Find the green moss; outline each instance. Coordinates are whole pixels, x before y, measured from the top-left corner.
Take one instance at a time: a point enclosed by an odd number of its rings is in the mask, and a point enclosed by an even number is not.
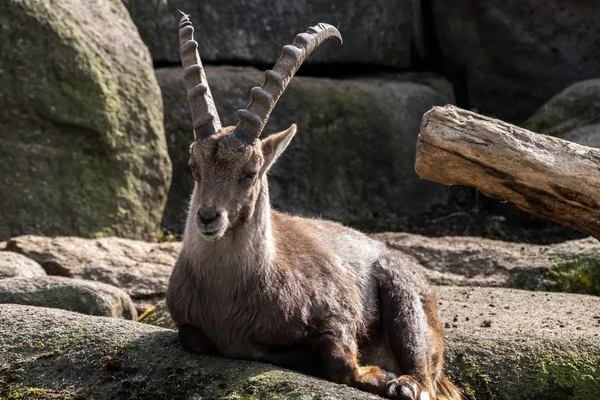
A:
[[[72,394],[64,392],[60,392],[55,390],[43,388],[33,387],[18,387],[12,389],[8,391],[5,395],[6,400],[52,400],[67,399],[72,397]],[[1,390],[0,394],[2,394]]]
[[[160,243],[164,243],[175,242],[183,240],[183,235],[175,235],[170,233],[160,232],[159,231],[158,238],[158,242]]]
[[[595,399],[600,389],[600,367],[597,363],[597,358],[588,353],[575,350],[568,353],[569,357],[565,357],[549,351],[533,354],[533,362],[540,372],[537,376],[537,383],[540,393],[552,393],[551,397],[545,397],[549,399],[563,399],[567,398],[578,399]]]
[[[595,252],[586,254],[566,254],[556,257],[553,261],[554,265],[539,282],[536,288],[538,290],[596,295],[600,295],[600,252]]]
[[[163,132],[162,103],[151,65],[144,60],[143,44],[135,35],[135,30],[122,3],[110,0],[105,18],[92,20],[87,4],[69,1],[56,5],[47,0],[39,1],[25,0],[0,6],[0,24],[11,27],[11,34],[0,37],[0,68],[8,72],[0,75],[0,86],[14,95],[0,99],[0,111],[2,146],[0,150],[0,170],[12,172],[0,176],[0,208],[15,211],[0,228],[0,238],[22,234],[69,235],[89,237],[110,235],[155,240],[170,179],[170,168]],[[12,45],[17,38],[28,43],[25,49],[16,48]],[[127,44],[134,52],[123,50],[124,43],[114,37],[129,37]],[[105,35],[95,35],[97,31],[110,32]],[[2,67],[18,65],[18,69]]]
[[[449,354],[446,360],[445,370],[455,383],[462,389],[469,400],[541,399],[550,400],[562,400],[567,399],[588,400],[597,399],[596,394],[600,392],[600,367],[598,363],[598,355],[574,346],[569,349],[558,348],[548,342],[528,348],[522,348],[517,352],[511,353],[510,346],[502,345],[503,350],[495,349],[478,354],[469,353]]]
[[[480,363],[478,358],[465,354],[460,354],[450,363],[447,362],[445,366],[445,372],[449,377],[463,392],[468,400],[492,400],[496,398],[492,390],[491,379]]]

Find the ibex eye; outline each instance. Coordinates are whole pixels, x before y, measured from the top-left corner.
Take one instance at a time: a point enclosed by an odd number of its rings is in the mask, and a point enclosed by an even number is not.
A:
[[[243,179],[251,180],[255,178],[257,174],[257,172],[251,172],[253,173],[249,173],[245,175]]]

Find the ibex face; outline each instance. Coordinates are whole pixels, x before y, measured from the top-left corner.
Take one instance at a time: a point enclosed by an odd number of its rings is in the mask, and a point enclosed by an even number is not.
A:
[[[267,71],[263,86],[252,88],[250,104],[244,109],[238,111],[239,123],[234,127],[222,128],[198,52],[198,44],[193,38],[194,28],[185,13],[180,23],[180,39],[182,63],[196,140],[192,146],[189,164],[196,182],[192,203],[195,208],[196,224],[203,238],[212,242],[222,237],[229,228],[241,224],[252,216],[255,204],[267,171],[278,156],[285,149],[296,132],[295,124],[287,130],[271,136],[261,142],[259,138],[271,112],[293,76],[305,59],[326,39],[335,38],[341,43],[341,36],[335,27],[321,23],[296,36],[294,43],[283,47],[282,54],[272,70]]]
[[[218,240],[232,227],[242,224],[253,216],[256,201],[261,190],[261,183],[266,177],[266,173],[277,157],[286,148],[296,131],[296,126],[292,125],[288,130],[270,136],[262,141],[256,140],[250,144],[233,133],[235,127],[223,128],[221,132],[196,141],[191,146],[189,163],[196,185],[192,201],[196,217],[196,225],[202,237],[209,241]]]

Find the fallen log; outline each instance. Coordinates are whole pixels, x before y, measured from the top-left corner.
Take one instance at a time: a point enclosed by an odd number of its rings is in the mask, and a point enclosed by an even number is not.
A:
[[[488,196],[511,202],[523,210],[587,233],[600,240],[600,149],[586,147],[557,138],[531,132],[513,125],[452,106],[435,107],[423,116],[418,142],[415,170],[422,178],[448,185],[464,185],[473,186]]]

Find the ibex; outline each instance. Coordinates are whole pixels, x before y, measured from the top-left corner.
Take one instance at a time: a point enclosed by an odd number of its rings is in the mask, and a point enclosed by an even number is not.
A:
[[[193,121],[195,140],[191,146],[189,163],[195,182],[181,252],[170,279],[166,299],[171,314],[178,327],[180,343],[189,350],[199,352],[215,351],[227,357],[262,361],[321,377],[393,399],[462,399],[460,392],[441,372],[443,357],[443,331],[436,309],[436,300],[428,284],[408,261],[393,258],[384,245],[357,231],[329,221],[297,217],[275,211],[270,207],[267,172],[295,136],[296,126],[259,140],[272,110],[303,61],[326,39],[335,38],[341,44],[341,35],[333,26],[321,23],[296,36],[292,45],[285,46],[273,69],[268,71],[263,85],[252,89],[250,104],[238,112],[239,124],[222,128],[193,36],[194,29],[187,15],[183,15],[179,30],[184,78]]]

